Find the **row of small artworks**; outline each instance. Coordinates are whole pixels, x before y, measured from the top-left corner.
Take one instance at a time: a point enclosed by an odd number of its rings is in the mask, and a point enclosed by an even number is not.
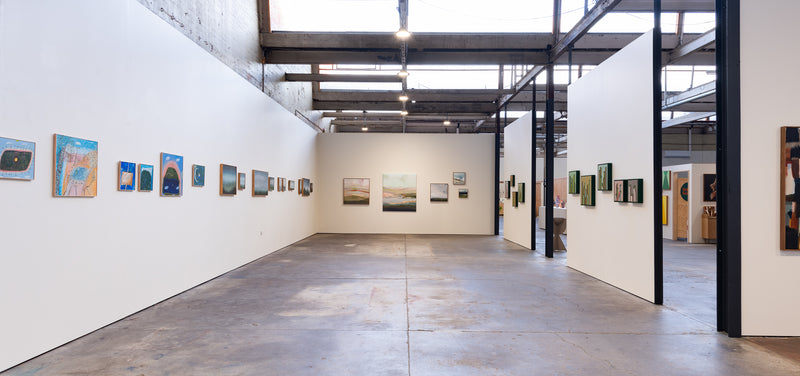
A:
[[[53,193],[54,197],[93,197],[97,196],[98,142],[79,138],[54,134],[54,178]],[[35,143],[0,137],[0,178],[23,180],[33,180],[35,173]],[[120,161],[118,165],[118,175],[117,187],[119,191],[133,191],[138,190],[143,192],[152,191],[154,184],[154,165],[138,164],[132,162]],[[160,170],[161,196],[182,196],[184,161],[183,156],[161,152]],[[231,196],[246,188],[246,173],[238,173],[236,166],[220,164],[220,195]],[[270,177],[266,171],[252,170],[252,196],[267,196],[269,191],[287,191],[287,178],[278,178]],[[192,164],[192,186],[201,187],[205,186],[205,166]],[[302,178],[297,180],[299,194],[308,197],[313,190],[313,185],[309,179]],[[295,180],[288,180],[288,187],[290,191],[295,189]]]
[[[417,179],[416,174],[390,174],[383,174],[382,199],[383,211],[391,212],[400,211],[416,212],[417,194]],[[370,178],[343,178],[343,205],[370,205]],[[449,183],[430,183],[430,202],[447,202],[449,197]],[[466,185],[466,172],[453,172],[453,185]],[[468,198],[468,189],[462,188],[458,190],[458,198]]]
[[[512,199],[512,207],[517,207],[521,203],[525,203],[525,183],[523,182],[516,183],[516,179],[515,175],[510,175],[509,180],[505,181],[505,199]],[[517,191],[512,192],[512,190],[516,185]]]
[[[581,194],[580,204],[586,206],[595,206],[595,190],[600,191],[613,191],[614,202],[631,203],[643,203],[643,179],[629,179],[613,180],[612,165],[611,163],[598,164],[597,175],[581,175],[579,170],[569,171],[568,186],[568,194]],[[596,185],[596,177],[597,179],[597,188]]]

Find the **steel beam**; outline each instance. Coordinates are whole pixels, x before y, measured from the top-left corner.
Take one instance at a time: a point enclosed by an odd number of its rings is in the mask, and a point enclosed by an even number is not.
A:
[[[285,73],[284,78],[285,81],[294,82],[390,82],[401,83],[402,79],[396,75],[385,75],[349,74],[313,74],[291,73]]]
[[[699,112],[697,113],[692,113],[672,119],[666,120],[661,123],[662,129],[680,125],[696,121],[702,119],[717,115],[716,112]]]
[[[691,41],[677,47],[674,50],[670,52],[666,61],[666,65],[672,65],[689,55],[713,45],[716,38],[716,30],[712,29]]]
[[[578,22],[564,37],[559,39],[554,45],[550,55],[551,61],[555,61],[573,45],[597,23],[601,18],[618,4],[622,0],[599,0],[591,10],[583,17]]]
[[[661,107],[663,111],[683,104],[692,102],[702,98],[714,95],[716,92],[716,82],[711,82],[690,89],[682,93],[670,96],[661,101]]]
[[[555,123],[554,112],[554,68],[552,64],[549,64],[546,69],[547,79],[547,97],[545,115],[546,118],[545,173],[544,185],[545,184],[543,203],[545,207],[545,224],[545,254],[547,258],[553,258],[554,233],[553,222],[554,168],[554,127]]]

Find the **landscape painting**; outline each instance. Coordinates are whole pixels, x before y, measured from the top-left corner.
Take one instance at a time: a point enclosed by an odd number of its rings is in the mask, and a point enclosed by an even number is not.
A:
[[[134,191],[136,184],[136,163],[120,161],[118,168],[118,190],[123,191]]]
[[[295,181],[293,180],[289,180],[288,185],[288,189],[289,191],[293,191],[295,188]]]
[[[453,184],[456,185],[466,185],[466,172],[453,172]]]
[[[225,196],[234,196],[237,192],[237,167],[235,166],[220,164],[220,195]]]
[[[463,188],[458,190],[458,197],[461,198],[468,198],[468,189],[463,189]]]
[[[584,206],[595,206],[595,175],[587,175],[585,176],[581,176],[580,180],[581,184],[580,188],[580,192],[581,197],[580,204]]]
[[[54,197],[95,197],[97,193],[98,142],[56,134],[54,134]]]
[[[0,178],[22,180],[34,180],[35,158],[35,142],[23,141],[0,137]]]
[[[370,197],[370,178],[343,178],[343,204],[348,205],[369,205]],[[305,182],[304,183],[304,190],[306,189]]]
[[[252,196],[257,197],[264,196],[268,196],[269,184],[269,177],[268,172],[256,170],[252,170]]]
[[[246,173],[238,173],[238,189],[240,190],[244,190],[246,187]]]
[[[416,212],[416,174],[383,174],[383,211]]]
[[[800,199],[795,192],[800,192],[800,127],[782,127],[779,146],[780,154],[780,183],[780,226],[780,250],[800,250]]]
[[[179,197],[182,195],[183,157],[181,156],[161,152],[161,196],[170,197]]]
[[[269,177],[269,191],[274,191],[275,189],[275,178],[273,177]]]
[[[304,178],[302,180],[302,196],[310,196],[311,190],[311,184],[310,179]]]
[[[643,179],[627,179],[627,202],[634,203],[643,203],[643,194],[642,190],[643,186]]]
[[[610,163],[598,164],[598,182],[597,191],[608,191],[612,190],[613,181],[612,178],[612,164]]]
[[[448,202],[448,183],[430,183],[430,202]]]
[[[627,202],[627,180],[614,180],[614,202]]]
[[[574,171],[569,171],[568,178],[568,194],[580,194],[580,171],[576,170]]]
[[[200,187],[204,186],[205,176],[205,166],[199,165],[192,165],[192,185],[195,186]]]
[[[153,190],[153,182],[154,166],[150,165],[143,164],[139,164],[139,191],[148,192]]]

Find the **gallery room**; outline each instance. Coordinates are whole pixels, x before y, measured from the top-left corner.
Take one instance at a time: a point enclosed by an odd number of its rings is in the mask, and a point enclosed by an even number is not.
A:
[[[0,0],[0,266],[0,375],[528,375],[533,374],[800,375],[800,302],[792,288],[800,283],[800,124],[793,115],[799,81],[786,74],[800,53],[772,36],[788,34],[800,4],[787,0],[744,2],[740,0],[373,0],[76,0]]]

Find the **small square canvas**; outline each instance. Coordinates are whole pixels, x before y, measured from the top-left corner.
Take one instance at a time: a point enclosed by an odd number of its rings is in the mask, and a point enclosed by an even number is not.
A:
[[[120,161],[118,167],[118,191],[134,191],[136,186],[136,163]]]
[[[568,176],[568,194],[580,194],[580,173],[579,169],[574,171],[569,171]]]
[[[459,189],[458,194],[459,198],[468,198],[468,189]]]
[[[205,175],[205,166],[201,165],[192,165],[192,186],[200,187],[204,187]]]
[[[182,156],[161,152],[161,175],[160,173],[161,188],[160,192],[162,197],[178,197],[182,196],[183,157]]]
[[[598,173],[597,190],[600,191],[611,191],[613,183],[612,176],[612,163],[605,163],[603,164],[599,164],[597,169]]]
[[[580,204],[584,206],[595,206],[595,175],[588,175],[584,176],[581,176],[580,180],[581,182],[580,192],[581,198]]]
[[[518,201],[521,203],[525,203],[525,183],[523,182],[519,182],[518,185],[517,191],[519,192],[518,195]]]
[[[269,188],[269,177],[268,172],[256,170],[252,170],[252,196],[255,197],[267,196]]]
[[[518,192],[512,192],[512,206],[514,207],[518,207]]]
[[[343,178],[343,204],[348,205],[369,205],[370,197],[370,179],[366,178]]]
[[[671,189],[671,171],[662,171],[662,190],[667,190]]]
[[[643,203],[643,179],[627,179],[627,202],[634,203]]]
[[[614,180],[614,202],[627,202],[627,180]]]
[[[295,188],[295,181],[293,180],[289,180],[288,183],[288,189],[289,191],[293,191]]]
[[[237,182],[238,190],[244,190],[246,187],[246,173],[238,173],[238,180]]]
[[[54,176],[53,193],[55,197],[95,197],[97,193],[98,153],[98,142],[56,134],[54,134]]]
[[[717,193],[717,183],[716,174],[703,174],[703,201],[711,202],[716,201]]]
[[[466,173],[464,172],[453,172],[453,184],[456,185],[465,185],[466,183]]]
[[[235,166],[220,164],[220,195],[225,196],[234,196],[237,192],[237,167]]]
[[[139,191],[144,192],[148,192],[153,190],[154,165],[139,164]]]
[[[23,141],[0,137],[0,178],[6,179],[27,180],[34,180],[35,158],[35,147],[37,145],[33,142]]]
[[[275,178],[273,177],[269,177],[269,191],[274,191],[275,189],[276,184],[275,183]]]
[[[448,183],[430,183],[430,202],[448,202]]]
[[[417,178],[416,174],[383,174],[383,211],[387,211],[416,212],[416,203],[417,199],[416,184]]]

